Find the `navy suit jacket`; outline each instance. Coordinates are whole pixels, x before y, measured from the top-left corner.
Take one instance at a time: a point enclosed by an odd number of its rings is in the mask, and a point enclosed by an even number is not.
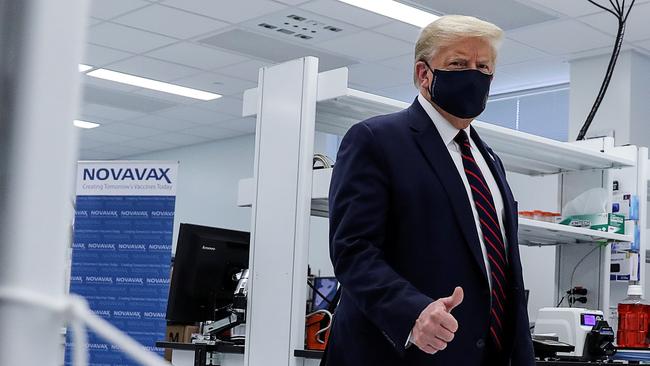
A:
[[[342,285],[342,295],[331,332],[327,354],[327,365],[334,366],[506,365],[521,366],[535,365],[529,327],[517,238],[517,204],[507,183],[504,168],[500,160],[472,129],[471,136],[485,158],[499,186],[504,203],[507,246],[511,280],[510,337],[503,343],[509,360],[499,362],[487,359],[486,345],[489,332],[490,293],[485,266],[470,203],[459,173],[434,124],[416,99],[410,107],[397,113],[370,118],[351,127],[341,143],[330,187],[330,252],[336,276]],[[457,285],[464,289],[464,301],[451,312],[460,325],[455,337],[446,349],[433,355],[425,354],[415,346],[405,347],[408,336],[422,310],[438,298],[450,296]]]

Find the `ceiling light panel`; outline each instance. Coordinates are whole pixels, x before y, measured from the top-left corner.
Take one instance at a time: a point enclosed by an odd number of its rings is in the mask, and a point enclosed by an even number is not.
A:
[[[206,101],[219,98],[221,95],[200,90],[185,87],[178,85],[158,81],[137,76],[118,72],[106,69],[98,69],[88,73],[87,75],[98,78],[135,86],[187,97]]]
[[[361,30],[360,28],[331,19],[306,11],[295,9],[291,9],[278,12],[254,19],[243,24],[246,27],[254,31],[257,31],[272,37],[290,41],[294,41],[304,43],[312,43],[319,42],[355,33]]]
[[[93,122],[81,120],[74,120],[73,123],[73,125],[79,128],[90,129],[95,128],[100,126],[100,124]]]
[[[78,67],[79,72],[85,72],[89,70],[93,69],[93,66],[83,64],[79,64]]]
[[[357,26],[363,28],[372,28],[392,22],[394,19],[377,14],[355,6],[349,5],[337,0],[314,0],[304,4],[300,5],[299,8],[323,16]]]
[[[401,21],[419,27],[424,27],[435,20],[439,18],[439,16],[393,0],[338,0],[340,1],[369,11],[381,15]]]

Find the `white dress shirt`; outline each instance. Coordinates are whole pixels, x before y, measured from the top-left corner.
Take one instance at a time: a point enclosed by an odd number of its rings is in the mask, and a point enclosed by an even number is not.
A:
[[[478,214],[467,177],[464,170],[460,148],[454,139],[460,130],[455,127],[438,112],[421,93],[418,97],[418,101],[424,109],[433,122],[443,141],[454,163],[463,182],[471,207],[475,223],[482,252],[490,289],[492,285],[490,273],[490,266],[484,241]],[[465,129],[470,141],[472,154],[485,179],[492,194],[504,243],[507,245],[505,234],[504,221],[504,204],[499,187],[484,157],[478,149],[470,134],[470,126]]]

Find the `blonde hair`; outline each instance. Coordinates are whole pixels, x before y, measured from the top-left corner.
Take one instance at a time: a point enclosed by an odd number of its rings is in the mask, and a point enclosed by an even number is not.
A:
[[[494,24],[471,16],[455,15],[446,15],[439,18],[423,28],[417,41],[415,47],[415,58],[414,63],[421,61],[430,59],[439,48],[446,46],[462,38],[475,37],[486,39],[491,45],[494,51],[495,58],[503,36],[503,30]],[[417,74],[414,65],[414,84],[418,85]]]

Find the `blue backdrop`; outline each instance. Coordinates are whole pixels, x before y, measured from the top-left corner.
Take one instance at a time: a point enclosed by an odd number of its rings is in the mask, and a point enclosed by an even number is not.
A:
[[[162,355],[164,350],[155,348],[155,342],[164,339],[166,326],[165,317],[169,286],[171,253],[175,203],[175,196],[103,195],[77,195],[72,259],[70,291],[85,297],[93,311],[140,342],[147,348]],[[137,365],[112,345],[90,332],[89,337],[90,365]],[[66,352],[66,365],[71,364],[70,352]],[[69,336],[66,347],[71,346]]]

